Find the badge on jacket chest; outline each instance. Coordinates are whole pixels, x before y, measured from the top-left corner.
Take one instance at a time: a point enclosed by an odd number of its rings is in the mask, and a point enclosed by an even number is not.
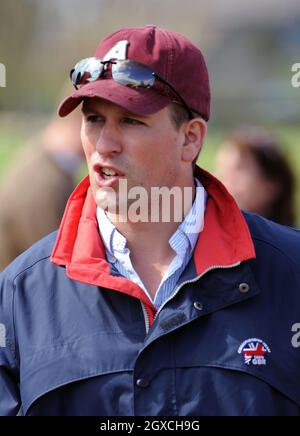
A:
[[[239,348],[238,353],[244,355],[244,363],[249,366],[249,365],[262,366],[267,364],[267,354],[272,352],[266,343],[259,339],[253,338],[254,339],[249,339],[243,342]]]

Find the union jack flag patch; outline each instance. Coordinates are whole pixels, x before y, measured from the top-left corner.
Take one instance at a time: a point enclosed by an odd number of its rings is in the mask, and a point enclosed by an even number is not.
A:
[[[243,354],[244,358],[244,363],[249,366],[250,365],[261,366],[267,364],[266,357],[268,353],[271,353],[271,351],[267,344],[261,340],[256,338],[252,338],[247,340],[242,343],[238,350],[238,354]]]

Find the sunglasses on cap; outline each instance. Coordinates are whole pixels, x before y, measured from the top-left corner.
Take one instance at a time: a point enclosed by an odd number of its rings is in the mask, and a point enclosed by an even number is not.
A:
[[[70,72],[70,77],[75,89],[78,89],[78,85],[82,85],[100,79],[103,72],[107,67],[108,63],[112,65],[111,70],[112,78],[118,83],[122,85],[137,88],[149,88],[153,87],[156,81],[160,82],[169,87],[178,98],[182,105],[186,110],[189,116],[189,119],[193,119],[194,116],[191,110],[183,98],[169,82],[156,74],[152,69],[145,65],[131,60],[116,60],[102,61],[100,58],[93,57],[80,60]]]

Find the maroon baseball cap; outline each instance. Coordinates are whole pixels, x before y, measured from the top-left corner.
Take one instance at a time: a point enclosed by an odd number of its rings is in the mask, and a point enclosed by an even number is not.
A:
[[[104,38],[99,45],[94,56],[107,60],[111,52],[114,59],[119,46],[120,50],[125,52],[121,54],[123,59],[129,59],[147,65],[158,75],[169,82],[183,98],[192,111],[196,112],[208,120],[210,116],[210,89],[208,71],[203,55],[198,48],[182,35],[150,25],[140,28],[124,28],[117,31]],[[94,97],[102,98],[118,105],[133,113],[141,115],[149,115],[163,109],[172,101],[179,101],[168,87],[159,83],[155,84],[154,88],[131,88],[118,83],[109,76],[105,75],[105,77],[83,85],[76,91],[63,100],[59,107],[58,112],[61,117],[66,116],[76,108],[84,99]]]

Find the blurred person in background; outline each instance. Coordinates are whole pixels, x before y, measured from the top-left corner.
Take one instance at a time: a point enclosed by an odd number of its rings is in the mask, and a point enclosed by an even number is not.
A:
[[[295,178],[291,167],[276,138],[264,128],[256,127],[244,127],[234,132],[221,144],[216,157],[216,174],[236,200],[241,209],[256,213],[281,224],[291,226],[296,225],[295,196]]]
[[[81,116],[75,112],[70,118],[63,121],[55,116],[40,134],[24,148],[8,171],[0,190],[0,271],[21,253],[42,237],[56,229],[59,225],[68,199],[76,184],[75,175],[82,161],[83,155],[80,134]]]

